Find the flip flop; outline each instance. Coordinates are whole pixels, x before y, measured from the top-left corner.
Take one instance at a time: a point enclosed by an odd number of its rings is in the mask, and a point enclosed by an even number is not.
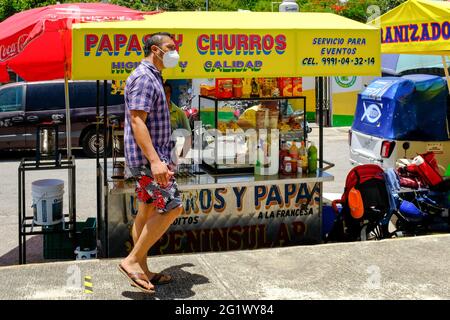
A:
[[[120,272],[126,277],[128,281],[130,281],[131,285],[137,288],[143,292],[146,293],[150,294],[154,294],[156,290],[151,290],[146,288],[136,281],[139,280],[145,281],[150,283],[147,277],[144,273],[136,272],[127,272],[120,264],[118,267]]]
[[[154,285],[164,285],[172,282],[173,280],[173,279],[170,275],[166,275],[161,273],[155,273],[151,280],[148,281]],[[163,277],[168,278],[167,280],[162,280]],[[132,282],[131,286],[135,286],[134,282],[133,284]]]

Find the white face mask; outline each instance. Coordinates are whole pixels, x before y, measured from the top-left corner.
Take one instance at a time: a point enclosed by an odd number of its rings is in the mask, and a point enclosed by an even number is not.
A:
[[[158,46],[158,49],[164,53],[162,60],[165,68],[172,68],[177,66],[179,61],[180,56],[176,50],[172,50],[167,52],[165,52],[160,48]]]

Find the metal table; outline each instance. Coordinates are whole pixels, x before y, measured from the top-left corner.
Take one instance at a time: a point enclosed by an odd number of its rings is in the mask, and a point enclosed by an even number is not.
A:
[[[18,200],[19,254],[19,264],[26,264],[26,237],[34,235],[56,233],[69,233],[73,241],[74,249],[75,251],[76,231],[76,199],[75,195],[76,189],[76,174],[75,159],[73,156],[59,162],[55,160],[41,160],[37,162],[32,158],[24,158],[20,163],[18,171]],[[63,217],[66,229],[56,230],[50,229],[44,226],[34,224],[33,220],[33,216],[27,216],[26,211],[26,196],[25,192],[26,180],[26,171],[37,171],[39,170],[70,170],[72,175],[71,184],[73,194],[69,196],[69,214],[64,214]]]

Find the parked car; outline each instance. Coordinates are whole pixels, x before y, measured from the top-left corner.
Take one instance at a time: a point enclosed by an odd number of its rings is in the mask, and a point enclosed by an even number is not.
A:
[[[438,76],[428,75],[406,75],[402,77],[387,77],[375,79],[370,85],[359,94],[353,125],[349,133],[350,155],[350,162],[355,165],[371,163],[378,164],[385,168],[394,168],[397,160],[403,158],[412,158],[419,154],[432,150],[443,170],[450,163],[450,142],[448,130],[449,104],[446,80]]]
[[[60,120],[59,127],[59,148],[66,148],[65,119],[66,118],[64,88],[64,80],[40,82],[22,82],[7,84],[0,87],[0,150],[27,150],[36,148],[36,132],[39,124]],[[96,157],[96,95],[97,89],[95,81],[70,81],[69,86],[70,108],[71,117],[72,139],[72,148],[82,148],[85,154],[90,157]],[[113,117],[123,123],[124,117],[124,95],[112,94],[111,83],[108,83],[108,117]],[[102,83],[100,87],[100,115],[103,115],[104,96]],[[99,142],[100,153],[102,154],[104,148],[103,135],[100,135]]]

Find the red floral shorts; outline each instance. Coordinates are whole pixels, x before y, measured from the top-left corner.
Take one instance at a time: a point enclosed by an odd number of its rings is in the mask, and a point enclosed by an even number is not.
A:
[[[153,178],[149,167],[143,166],[145,167],[133,168],[129,168],[132,175],[136,181],[137,186],[136,187],[137,198],[141,201],[148,204],[152,204],[162,213],[170,211],[182,205],[181,197],[174,177],[166,188],[161,187]]]

